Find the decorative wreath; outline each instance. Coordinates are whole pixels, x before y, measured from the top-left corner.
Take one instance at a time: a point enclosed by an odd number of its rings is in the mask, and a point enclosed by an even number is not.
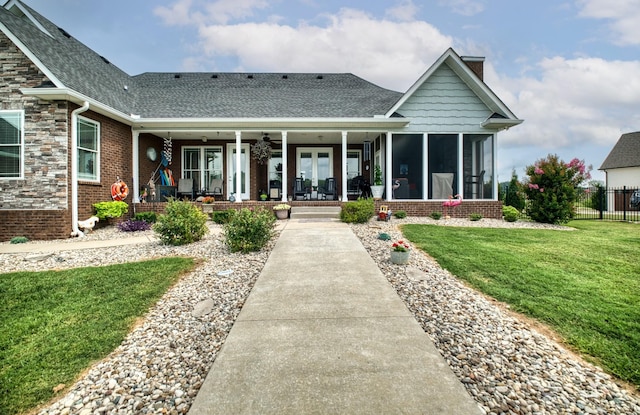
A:
[[[265,164],[271,157],[271,153],[272,149],[270,143],[261,139],[251,146],[252,157],[257,160],[259,164]]]

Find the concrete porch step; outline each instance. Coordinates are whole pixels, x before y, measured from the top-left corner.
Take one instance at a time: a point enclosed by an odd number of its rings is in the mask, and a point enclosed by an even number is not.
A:
[[[295,219],[326,218],[335,219],[340,219],[340,214],[341,208],[338,206],[294,206],[291,209],[290,219]]]

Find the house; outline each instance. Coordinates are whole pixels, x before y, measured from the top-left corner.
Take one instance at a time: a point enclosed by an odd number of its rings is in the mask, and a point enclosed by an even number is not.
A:
[[[606,187],[614,192],[615,197],[608,199],[608,211],[637,210],[640,206],[639,200],[640,196],[640,170],[640,132],[631,132],[622,135],[603,162],[599,170],[605,171]]]
[[[620,188],[624,186],[631,188],[640,188],[640,132],[624,133],[617,142],[603,162],[599,170],[605,171],[606,183],[607,187]]]
[[[92,215],[92,203],[111,199],[111,185],[120,179],[129,185],[128,203],[138,210],[157,208],[167,195],[175,195],[183,183],[190,185],[185,194],[195,196],[216,193],[221,208],[235,203],[250,206],[266,191],[272,200],[296,199],[293,203],[340,203],[358,196],[358,183],[372,181],[373,166],[382,166],[385,203],[393,209],[404,209],[411,215],[425,215],[441,209],[442,201],[455,194],[464,195],[466,209],[492,218],[501,215],[495,178],[497,132],[522,123],[483,81],[483,57],[461,57],[450,48],[404,93],[384,89],[350,73],[148,73],[129,75],[19,0],[8,0],[0,10],[1,111],[0,116],[0,234],[6,239],[19,235],[41,239],[66,237],[78,231],[76,222]],[[336,201],[307,201],[320,197],[327,182],[335,183]],[[302,185],[301,195],[293,191],[296,182]]]

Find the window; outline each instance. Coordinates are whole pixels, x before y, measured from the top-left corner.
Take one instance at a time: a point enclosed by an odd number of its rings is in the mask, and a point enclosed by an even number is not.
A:
[[[458,183],[457,173],[458,169],[458,134],[429,134],[428,139],[428,161],[429,199],[447,199],[457,193]]]
[[[194,181],[194,188],[207,193],[214,190],[209,188],[212,179],[222,179],[222,146],[205,146],[203,147],[183,147],[183,167],[182,178],[192,178]]]
[[[0,111],[0,178],[18,178],[22,177],[23,167],[22,168],[23,152],[23,111]]]
[[[97,122],[84,118],[79,117],[77,126],[78,144],[78,179],[90,181],[99,181],[99,177],[98,173],[99,169],[100,129]]]
[[[493,135],[464,134],[463,139],[463,163],[464,185],[464,199],[485,199],[493,197]]]

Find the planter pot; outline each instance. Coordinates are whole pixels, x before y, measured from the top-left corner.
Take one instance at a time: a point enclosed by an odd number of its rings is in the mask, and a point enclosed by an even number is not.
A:
[[[202,211],[205,213],[212,213],[213,211],[213,204],[202,204]]]
[[[392,263],[397,264],[407,264],[409,260],[410,252],[410,251],[403,252],[397,251],[391,251],[391,254],[390,259]]]
[[[276,217],[279,219],[287,219],[289,214],[289,211],[287,210],[275,210]]]
[[[382,199],[382,196],[384,192],[384,186],[382,185],[372,185],[371,187],[371,191],[373,198],[377,200]]]

